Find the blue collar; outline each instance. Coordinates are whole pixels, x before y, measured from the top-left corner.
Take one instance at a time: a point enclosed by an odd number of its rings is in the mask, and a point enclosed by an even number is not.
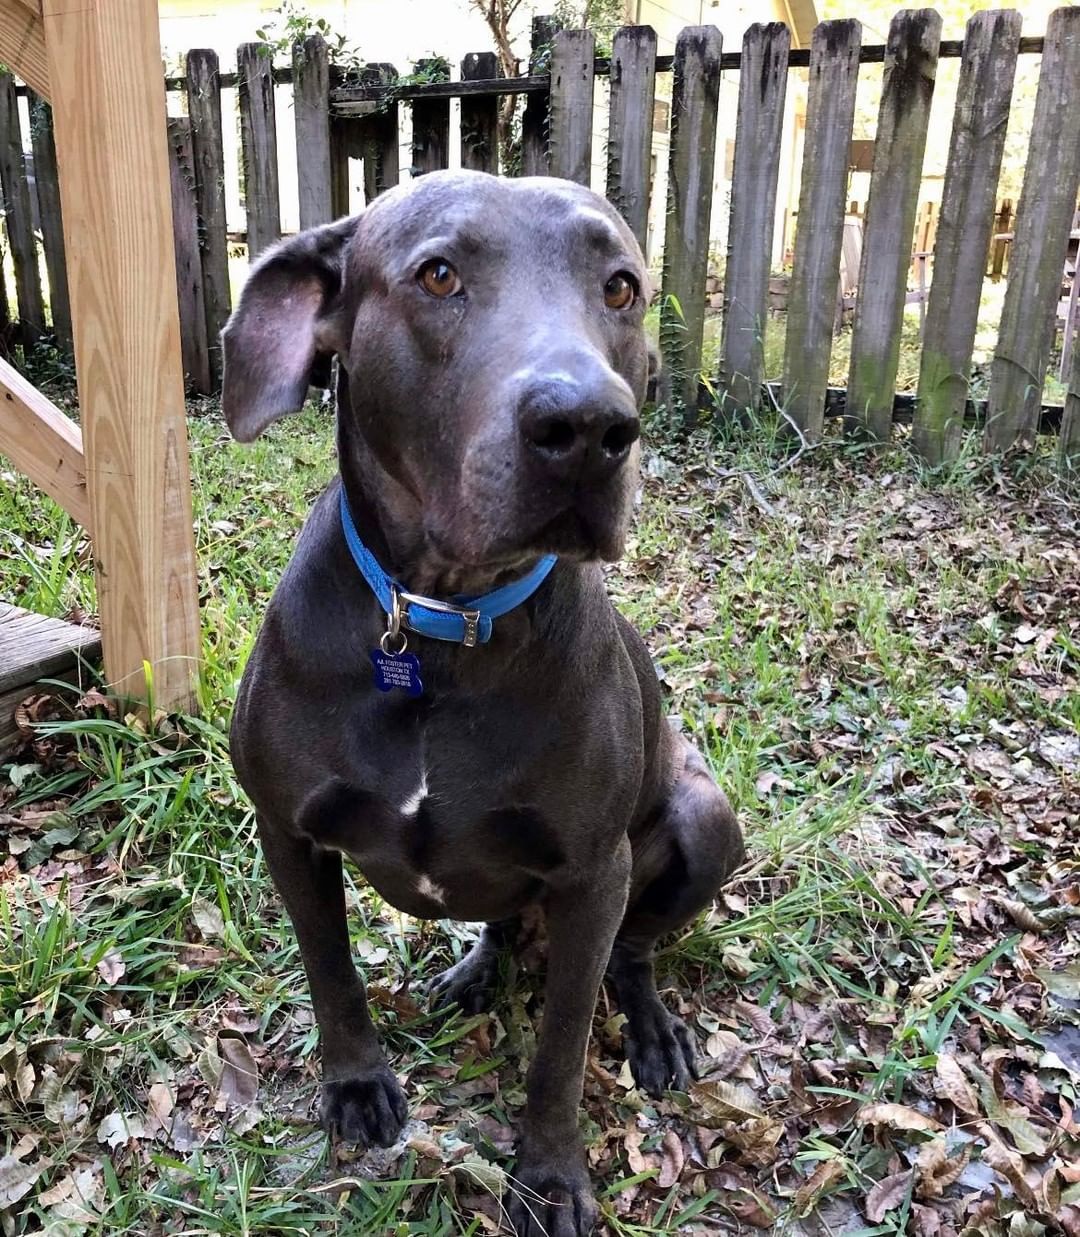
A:
[[[494,621],[517,607],[534,594],[557,562],[557,555],[546,555],[522,578],[480,597],[459,597],[448,603],[410,594],[395,580],[387,574],[361,540],[352,517],[343,484],[340,491],[340,516],[346,543],[359,570],[386,613],[390,630],[396,635],[396,620],[408,629],[422,635],[471,647],[490,640]]]

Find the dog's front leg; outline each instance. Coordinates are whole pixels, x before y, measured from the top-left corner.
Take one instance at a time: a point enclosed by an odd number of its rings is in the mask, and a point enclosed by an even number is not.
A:
[[[598,990],[626,904],[631,870],[630,843],[624,836],[610,861],[586,881],[552,892],[545,902],[548,939],[548,968],[543,1019],[536,1052],[527,1078],[527,1104],[520,1141],[510,1220],[519,1237],[585,1237],[592,1229],[596,1214],[578,1122],[588,1038]]]
[[[294,926],[310,988],[321,1040],[323,1073],[321,1117],[328,1134],[366,1145],[391,1146],[396,1139],[406,1117],[406,1099],[380,1048],[368,1009],[365,989],[352,961],[345,907],[341,856],[336,852],[321,850],[276,824],[259,817],[260,838],[270,871]]]

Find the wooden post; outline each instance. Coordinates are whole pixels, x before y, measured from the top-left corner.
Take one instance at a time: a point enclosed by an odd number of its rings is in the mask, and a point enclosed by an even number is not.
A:
[[[889,29],[855,311],[845,421],[881,443],[888,440],[891,433],[895,381],[898,365],[915,219],[940,40],[941,17],[932,9],[902,11],[895,16]]]
[[[44,0],[44,24],[68,263],[80,405],[106,673],[115,692],[152,697],[158,708],[190,708],[200,637],[169,186],[166,121],[156,0]],[[149,665],[152,683],[143,676],[144,663]]]
[[[994,223],[995,197],[1004,145],[1021,30],[1020,13],[1000,10],[977,13],[967,23],[947,169],[934,254],[934,272],[926,314],[913,436],[913,447],[932,465],[954,458],[961,443],[971,363],[988,252]]]
[[[548,175],[548,145],[549,95],[537,90],[528,94],[522,116],[521,141],[521,174],[525,176]],[[546,15],[533,17],[531,31],[531,51],[529,63],[529,75],[540,75],[550,70],[552,44],[560,25],[555,16]]]
[[[295,120],[300,228],[305,229],[328,223],[332,220],[329,98],[329,52],[322,35],[316,34],[297,42],[293,48],[293,96]]]
[[[991,251],[990,274],[994,282],[998,282],[1003,274],[1008,243],[1006,239],[994,239]],[[1012,222],[1012,201],[1007,199],[1002,202],[995,221],[995,234],[1008,233]]]
[[[32,350],[46,330],[44,305],[39,274],[29,186],[26,173],[14,78],[9,72],[0,73],[0,182],[6,207],[5,226],[14,270],[21,339],[24,349]]]
[[[231,287],[229,270],[224,168],[221,92],[218,55],[211,49],[194,49],[188,52],[186,64],[187,98],[194,166],[204,310],[212,389],[220,389],[223,364],[220,337],[231,311]]]
[[[724,311],[719,384],[724,410],[757,409],[764,375],[764,335],[767,318],[769,277],[775,228],[776,200],[790,41],[789,29],[780,23],[754,24],[745,32],[739,78],[739,99],[731,194],[731,205],[724,287]]]
[[[171,197],[183,368],[189,389],[199,394],[209,394],[212,389],[199,244],[194,165],[191,136],[191,122],[189,117],[169,117],[167,124],[169,140]]]
[[[367,116],[353,120],[344,117],[340,140],[342,149],[353,153],[351,133],[356,137],[355,153],[363,156],[365,168],[365,193],[368,201],[398,184],[400,176],[400,158],[398,102],[393,97],[382,102]],[[361,74],[361,83],[367,85],[377,84],[388,85],[396,81],[398,76],[395,66],[389,63],[375,63],[365,67]]]
[[[415,176],[449,167],[449,98],[418,98],[413,100],[412,107],[413,138],[412,143],[412,171]],[[444,61],[432,60],[419,60],[416,67],[418,71],[430,73],[433,80],[449,80]]]
[[[34,173],[45,261],[49,286],[49,305],[52,330],[58,346],[69,355],[73,350],[70,299],[68,288],[61,208],[51,107],[45,100],[33,94],[30,100],[31,139],[34,156]]]
[[[1059,458],[1063,467],[1080,472],[1080,334],[1073,336],[1069,377],[1059,440]]]
[[[460,99],[461,165],[465,168],[497,175],[499,162],[498,137],[498,100],[496,96],[468,96]],[[461,64],[462,81],[490,80],[498,77],[498,60],[493,52],[467,53]]]
[[[1080,111],[1080,7],[1057,8],[1050,16],[1045,41],[1026,169],[1016,219],[1003,310],[991,372],[985,433],[986,449],[992,452],[1034,445],[1043,389],[1053,339],[1063,269],[1080,180],[1080,141],[1076,141],[1076,118]]]
[[[1059,373],[1060,381],[1067,384],[1071,370],[1072,343],[1076,333],[1077,321],[1080,314],[1080,254],[1073,269],[1062,338],[1062,352]]]
[[[783,393],[785,409],[809,440],[818,440],[822,434],[834,319],[837,312],[838,276],[844,232],[844,212],[861,43],[861,25],[855,20],[819,23],[812,37],[803,161],[785,346]]]
[[[551,61],[549,161],[550,175],[575,181],[586,186],[590,184],[592,137],[595,37],[590,30],[569,30],[556,33]]]
[[[272,64],[263,44],[248,43],[240,46],[237,55],[238,67],[237,74],[244,176],[244,189],[249,261],[254,261],[261,251],[281,237],[280,208],[276,137],[276,116]]]
[[[650,169],[655,88],[657,37],[651,26],[628,26],[619,30],[614,37],[611,60],[608,146],[607,157],[607,197],[619,211],[633,232],[643,253],[647,242]]]
[[[722,44],[721,32],[714,26],[685,27],[679,34],[674,55],[666,237],[664,250],[660,323],[660,343],[674,398],[682,405],[686,421],[695,420],[704,328],[704,291],[708,257]]]

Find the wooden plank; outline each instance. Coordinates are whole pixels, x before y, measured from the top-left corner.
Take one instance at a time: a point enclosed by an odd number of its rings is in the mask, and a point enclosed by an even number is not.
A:
[[[330,116],[330,190],[332,217],[338,218],[348,215],[350,211],[350,182],[349,151],[353,141],[350,131],[356,129],[362,122],[350,117]]]
[[[499,163],[498,120],[498,101],[496,96],[469,96],[461,100],[460,117],[461,151],[461,165],[465,168],[497,175]],[[461,64],[461,76],[463,81],[490,79],[498,76],[498,59],[493,51],[467,54]]]
[[[687,421],[695,418],[704,326],[704,289],[708,258],[722,42],[720,31],[712,25],[683,28],[677,39],[673,75],[667,221],[663,263],[660,341],[672,395],[683,408]]]
[[[238,48],[238,92],[243,158],[245,207],[247,219],[248,259],[253,262],[260,252],[278,240],[281,234],[279,184],[277,159],[276,114],[271,60],[261,43],[246,43]]]
[[[191,121],[188,117],[169,117],[167,124],[169,140],[171,198],[183,367],[189,390],[201,394],[209,394],[212,389],[200,253]]]
[[[1003,274],[1008,244],[1007,240],[999,234],[1011,232],[1012,214],[1012,200],[1005,199],[1002,203],[995,219],[994,232],[994,238],[991,251],[989,272],[994,282],[998,282]]]
[[[848,425],[873,439],[886,442],[891,434],[893,393],[899,358],[908,273],[940,39],[941,17],[932,9],[902,11],[893,18],[889,31],[856,302],[848,386]]]
[[[352,133],[356,140],[355,151],[349,148],[349,152],[364,159],[365,195],[368,202],[400,182],[400,151],[399,110],[396,100],[390,99],[378,106],[360,123],[353,126]],[[367,66],[362,72],[362,81],[394,82],[398,75],[395,66],[389,63],[376,63]],[[348,147],[349,134],[346,130],[343,137]]]
[[[1049,18],[1022,191],[1018,206],[1001,321],[991,371],[985,443],[988,452],[1033,446],[1037,431],[1037,415],[1053,340],[1064,260],[1080,181],[1080,143],[1076,139],[1076,118],[1080,110],[1080,7],[1057,8]]]
[[[449,99],[437,98],[425,98],[412,101],[412,175],[417,176],[449,167]],[[446,81],[449,75],[444,62],[423,58],[416,63],[417,71]]]
[[[21,341],[25,348],[33,348],[45,332],[46,323],[33,222],[30,192],[26,169],[14,79],[10,73],[0,73],[0,177],[5,207],[5,227],[14,273]]]
[[[0,63],[9,66],[38,94],[46,99],[50,98],[48,63],[45,45],[44,26],[38,7],[23,0],[0,0]]]
[[[731,204],[724,286],[724,309],[719,382],[723,409],[757,409],[764,372],[764,336],[768,305],[768,280],[771,267],[790,33],[782,23],[752,24],[744,34],[731,194]]]
[[[91,517],[87,491],[82,432],[80,428],[5,360],[0,360],[0,452],[11,460],[17,468],[62,507],[82,526],[89,529]]]
[[[45,0],[44,12],[72,307],[77,372],[106,673],[114,691],[146,698],[151,691],[155,706],[167,709],[191,707],[201,645],[170,203],[165,104],[156,0]],[[144,662],[150,664],[152,686],[144,673]]]
[[[1059,458],[1064,468],[1080,472],[1080,334],[1076,334],[1072,341],[1070,370],[1063,415],[1059,435]]]
[[[551,60],[549,160],[550,175],[575,181],[588,187],[591,177],[591,165],[595,39],[591,30],[567,30],[556,33]]]
[[[607,197],[620,212],[633,232],[643,252],[646,248],[655,86],[657,36],[651,26],[625,26],[615,33],[611,57],[607,175]]]
[[[73,348],[70,300],[67,277],[62,215],[51,107],[41,96],[32,95],[30,101],[31,140],[34,158],[34,176],[46,268],[49,285],[49,308],[52,332],[59,347],[70,355]]]
[[[21,735],[15,720],[15,710],[29,696],[35,694],[35,685],[42,679],[63,679],[79,683],[81,662],[96,660],[100,654],[100,633],[94,629],[43,616],[0,601],[0,752],[8,750]]]
[[[187,53],[185,81],[194,162],[206,336],[209,353],[212,389],[220,390],[223,367],[221,334],[231,311],[231,285],[229,269],[220,73],[217,53],[211,49],[192,49]]]
[[[1020,13],[1000,10],[977,13],[967,23],[964,55],[959,78],[948,162],[934,248],[933,278],[926,311],[912,446],[933,466],[955,457],[961,444],[968,383],[988,253],[993,229],[996,190],[1003,152],[1021,29]]]
[[[531,29],[531,49],[529,63],[530,77],[543,77],[541,88],[527,94],[522,116],[521,139],[521,174],[525,176],[547,175],[549,166],[548,148],[549,104],[550,80],[546,75],[550,67],[552,47],[555,35],[560,27],[559,20],[550,14],[533,17]]]
[[[783,383],[787,411],[809,441],[821,438],[840,266],[845,228],[844,210],[848,177],[848,163],[857,88],[861,27],[855,19],[819,23],[813,34],[797,226],[788,307]]]
[[[297,42],[293,48],[293,97],[295,121],[300,228],[305,229],[328,223],[332,221],[329,103],[329,55],[326,42],[321,35],[315,34]]]
[[[1072,345],[1080,315],[1080,254],[1077,263],[1072,265],[1066,314],[1063,327],[1062,348],[1059,376],[1061,382],[1067,384],[1071,367]]]

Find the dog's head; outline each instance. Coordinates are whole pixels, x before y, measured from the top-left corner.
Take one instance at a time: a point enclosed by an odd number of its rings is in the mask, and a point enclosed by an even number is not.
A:
[[[621,552],[637,473],[639,421],[652,361],[641,323],[649,300],[648,277],[638,245],[617,212],[594,193],[569,182],[543,178],[502,180],[475,172],[434,173],[385,194],[361,215],[301,234],[264,255],[254,267],[225,333],[224,409],[231,431],[241,441],[253,440],[276,418],[301,408],[310,383],[325,375],[333,355],[341,362],[337,402],[344,444],[357,443],[397,493],[406,495],[428,541],[444,560],[479,569],[511,567],[547,551],[582,559],[615,557]]]

